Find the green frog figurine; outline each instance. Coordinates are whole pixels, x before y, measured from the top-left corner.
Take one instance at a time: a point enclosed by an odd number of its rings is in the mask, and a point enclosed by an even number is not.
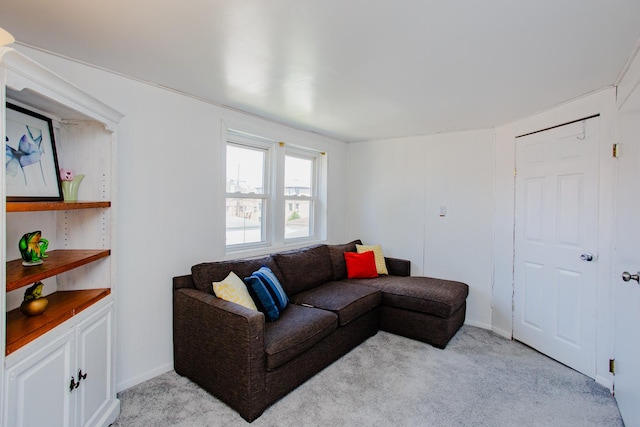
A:
[[[45,253],[48,247],[48,240],[41,238],[41,231],[36,231],[24,234],[19,242],[19,250],[23,259],[22,266],[31,266],[43,264],[43,258],[48,257]]]
[[[41,314],[46,310],[48,303],[47,298],[42,295],[43,283],[38,281],[28,288],[26,290],[24,294],[24,300],[20,307],[20,311],[27,316],[35,316]]]

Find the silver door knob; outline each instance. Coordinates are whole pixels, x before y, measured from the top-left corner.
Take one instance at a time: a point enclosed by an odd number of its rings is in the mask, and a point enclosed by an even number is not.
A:
[[[628,282],[631,280],[634,280],[640,284],[640,272],[637,273],[639,274],[630,274],[630,273],[626,271],[624,272],[623,272],[621,276],[623,281]]]
[[[594,258],[593,254],[588,252],[586,253],[585,253],[580,256],[581,260],[589,262],[593,260]]]

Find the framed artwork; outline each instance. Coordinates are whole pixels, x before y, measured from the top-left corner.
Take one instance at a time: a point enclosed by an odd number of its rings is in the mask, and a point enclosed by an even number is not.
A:
[[[54,137],[52,119],[7,102],[6,117],[6,191],[7,201],[60,201],[63,200]]]

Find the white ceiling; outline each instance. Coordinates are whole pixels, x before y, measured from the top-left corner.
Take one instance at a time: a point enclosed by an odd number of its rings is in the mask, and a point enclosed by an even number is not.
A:
[[[615,83],[640,38],[640,0],[251,0],[0,0],[0,26],[11,32],[20,43],[34,46],[221,104],[346,141],[354,141],[483,128],[503,124]]]

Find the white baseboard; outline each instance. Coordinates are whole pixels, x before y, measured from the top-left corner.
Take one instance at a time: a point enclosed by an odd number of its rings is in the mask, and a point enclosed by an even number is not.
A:
[[[484,323],[466,319],[464,323],[466,325],[468,325],[484,329],[491,330],[491,326],[492,325]]]
[[[497,334],[506,338],[510,340],[512,339],[512,334],[510,331],[506,331],[499,328],[493,327],[490,328],[490,329]]]
[[[173,370],[173,362],[159,367],[132,378],[126,379],[116,384],[116,391],[120,392],[157,376]]]
[[[115,421],[118,416],[120,412],[120,399],[114,399],[114,400],[106,411],[104,412],[102,417],[96,421],[95,425],[99,425],[104,427],[108,427]]]
[[[512,339],[512,335],[511,332],[505,331],[499,328],[494,327],[493,325],[481,322],[479,322],[471,320],[465,320],[465,324],[468,325],[478,327],[484,329],[490,330],[496,333],[501,336],[510,340]]]
[[[613,391],[613,383],[611,378],[600,376],[602,375],[596,375],[595,381],[599,384],[603,385],[603,386],[608,388],[612,393]]]

